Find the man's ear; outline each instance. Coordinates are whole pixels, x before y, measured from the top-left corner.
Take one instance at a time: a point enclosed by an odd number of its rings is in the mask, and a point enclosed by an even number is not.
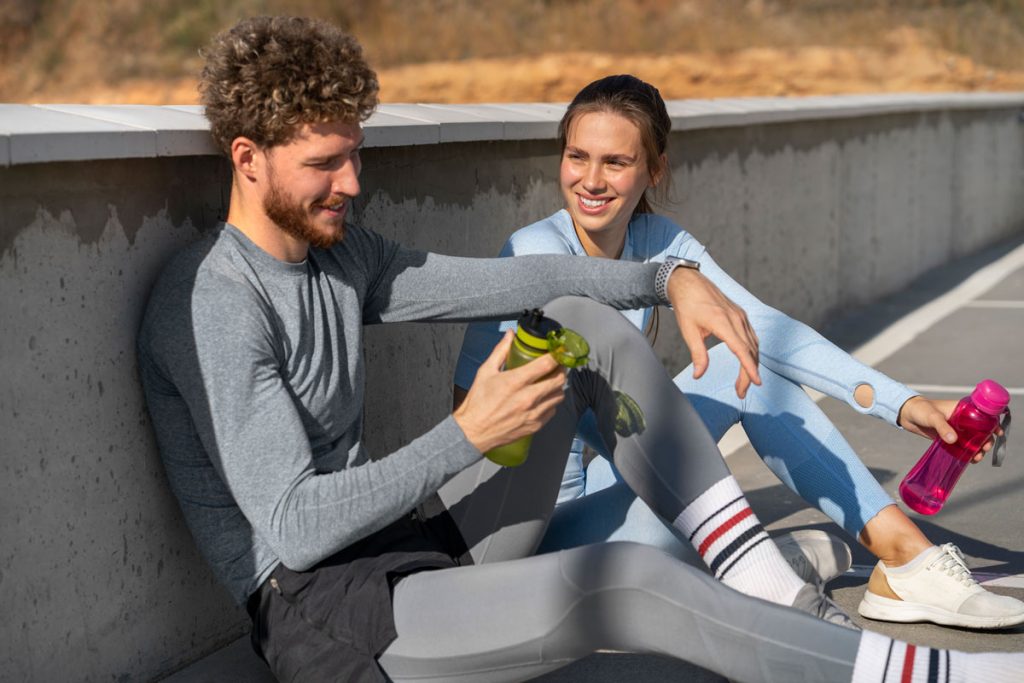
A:
[[[231,159],[234,170],[251,181],[255,181],[263,160],[262,150],[250,139],[240,135],[231,142]]]

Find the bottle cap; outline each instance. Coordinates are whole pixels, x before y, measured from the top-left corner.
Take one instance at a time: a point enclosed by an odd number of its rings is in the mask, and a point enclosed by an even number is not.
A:
[[[971,394],[971,401],[982,411],[991,415],[1000,415],[1010,402],[1010,397],[1009,393],[1003,386],[991,379],[986,379],[979,383]]]
[[[551,353],[559,364],[571,369],[585,366],[588,362],[589,346],[585,339],[575,331],[562,327],[560,323],[544,316],[542,309],[523,310],[517,322],[516,336],[521,343],[538,351]]]
[[[556,333],[561,329],[561,325],[552,319],[545,317],[540,309],[523,310],[517,321],[517,327],[516,334],[520,341],[528,346],[544,352],[549,351],[548,333]]]

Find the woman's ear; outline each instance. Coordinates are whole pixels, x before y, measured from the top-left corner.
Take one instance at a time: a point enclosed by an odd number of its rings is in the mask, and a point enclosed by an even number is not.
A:
[[[667,171],[667,155],[663,153],[659,156],[656,170],[652,173],[651,180],[651,187],[656,187],[661,181]]]

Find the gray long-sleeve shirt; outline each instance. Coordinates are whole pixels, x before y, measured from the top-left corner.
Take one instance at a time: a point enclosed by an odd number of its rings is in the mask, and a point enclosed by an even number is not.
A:
[[[152,292],[137,341],[140,373],[168,478],[202,554],[239,603],[255,590],[279,562],[296,571],[305,569],[406,514],[460,470],[482,457],[451,417],[394,453],[370,457],[361,444],[364,388],[363,324],[410,320],[465,320],[508,317],[562,295],[584,295],[623,309],[661,304],[654,285],[658,265],[558,256],[535,256],[512,259],[465,259],[408,250],[368,230],[350,227],[343,242],[329,250],[311,249],[304,263],[285,263],[264,252],[235,227],[228,225],[182,252],[165,269]]]

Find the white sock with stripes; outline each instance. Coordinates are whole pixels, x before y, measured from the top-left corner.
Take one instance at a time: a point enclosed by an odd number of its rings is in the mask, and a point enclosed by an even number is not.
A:
[[[691,542],[717,579],[738,591],[785,606],[792,605],[797,593],[805,584],[794,572],[764,530],[734,478],[727,476],[715,484],[685,508],[673,523]]]
[[[877,633],[863,631],[850,683],[1018,683],[1024,670],[1024,653],[968,653],[917,646],[895,640]]]

